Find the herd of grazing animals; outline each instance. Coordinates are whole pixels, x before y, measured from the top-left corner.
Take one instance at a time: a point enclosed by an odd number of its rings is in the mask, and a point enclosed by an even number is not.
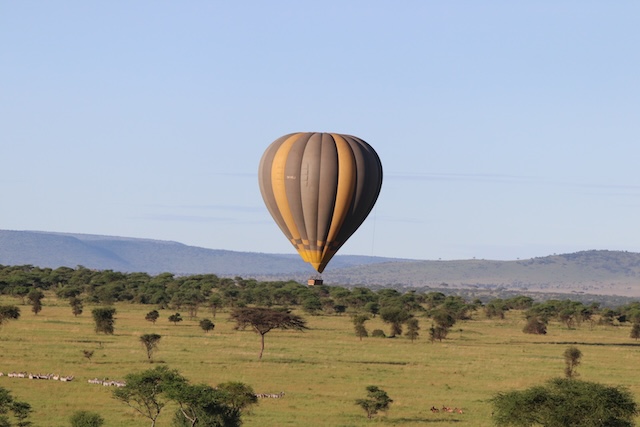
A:
[[[12,378],[23,378],[45,380],[52,380],[56,381],[69,382],[74,380],[76,378],[73,376],[64,376],[57,374],[35,374],[24,372],[12,372],[6,374],[7,377]],[[105,386],[109,386],[124,387],[127,383],[123,381],[110,380],[106,379],[102,380],[96,379],[89,379],[87,383],[94,384],[99,384]],[[0,377],[5,376],[4,372],[0,372]]]
[[[254,395],[258,398],[279,398],[283,397],[285,393],[283,392],[281,392],[276,394],[272,393],[260,393]]]
[[[10,378],[25,378],[34,379],[57,380],[64,382],[74,381],[74,376],[62,376],[55,374],[35,374],[24,372],[12,372],[5,375]],[[86,381],[90,384],[94,384],[106,386],[124,387],[127,383],[124,381],[94,378]],[[256,394],[256,398],[281,398],[285,395],[284,391],[279,393],[260,393]],[[0,372],[0,377],[4,376],[4,373]]]
[[[13,372],[5,374],[8,378],[25,378],[32,379],[53,380],[65,382],[69,382],[74,380],[74,376],[62,376],[58,374],[35,374],[24,372]],[[4,376],[4,373],[0,372],[0,377]]]
[[[103,379],[93,378],[95,379],[89,379],[87,382],[90,384],[96,384],[105,386],[109,386],[122,387],[126,386],[126,382],[122,381]]]

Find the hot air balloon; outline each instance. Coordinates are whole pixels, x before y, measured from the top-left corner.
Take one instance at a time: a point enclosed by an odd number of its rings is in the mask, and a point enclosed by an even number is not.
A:
[[[372,209],[378,197],[382,183],[382,165],[377,154],[369,144],[354,136],[329,133],[293,133],[280,137],[268,147],[261,158],[259,169],[259,185],[266,206],[280,228],[296,249],[304,261],[310,263],[320,274],[339,249],[364,221]]]

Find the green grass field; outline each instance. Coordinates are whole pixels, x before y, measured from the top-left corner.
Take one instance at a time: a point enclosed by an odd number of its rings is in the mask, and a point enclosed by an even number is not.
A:
[[[474,320],[456,323],[446,342],[431,344],[428,339],[429,319],[421,318],[421,337],[413,343],[404,337],[392,339],[367,338],[358,341],[349,316],[305,316],[311,329],[305,332],[273,331],[267,334],[264,358],[258,362],[259,336],[251,331],[235,331],[227,313],[217,313],[215,330],[207,335],[198,327],[198,320],[185,320],[177,325],[168,322],[167,317],[176,311],[163,310],[155,326],[143,318],[152,306],[117,304],[115,335],[95,334],[90,305],[85,307],[85,313],[75,319],[67,302],[46,298],[44,309],[36,316],[24,305],[20,320],[7,322],[0,331],[0,386],[9,389],[16,398],[29,402],[33,408],[31,419],[36,426],[68,426],[70,414],[81,409],[100,413],[108,426],[147,426],[151,423],[111,397],[111,388],[86,383],[91,377],[121,379],[128,373],[147,369],[161,363],[176,369],[194,383],[202,382],[212,385],[228,381],[240,381],[251,385],[257,393],[286,393],[282,399],[262,399],[243,420],[247,427],[314,426],[368,426],[372,423],[399,426],[491,426],[491,407],[488,401],[496,392],[524,388],[564,374],[563,352],[570,345],[575,345],[583,352],[582,365],[577,368],[581,379],[628,387],[636,398],[640,398],[640,376],[636,364],[640,358],[640,344],[629,338],[630,327],[583,326],[573,331],[552,322],[547,336],[532,336],[521,333],[524,322],[521,313],[510,312],[505,320],[487,320],[478,312]],[[385,390],[394,401],[389,412],[370,421],[353,401],[366,396],[366,385],[376,385]],[[14,371],[74,375],[76,380],[69,382],[7,378],[6,373]],[[152,365],[148,361],[138,336],[154,332],[163,336]],[[463,408],[463,414],[432,413],[429,408],[444,406]],[[168,406],[160,416],[157,426],[166,427],[171,424],[173,409]],[[366,323],[367,330],[390,329],[377,318]],[[89,361],[83,355],[83,350],[94,350],[94,357]],[[15,300],[1,299],[0,304],[15,304]],[[212,315],[201,310],[200,319]]]

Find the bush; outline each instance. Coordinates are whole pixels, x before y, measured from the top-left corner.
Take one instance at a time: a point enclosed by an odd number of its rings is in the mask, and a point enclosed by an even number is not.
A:
[[[534,334],[545,335],[547,332],[547,325],[545,321],[538,317],[532,317],[527,319],[527,323],[523,329],[523,333]]]
[[[104,420],[99,414],[87,411],[81,410],[75,412],[70,419],[72,427],[99,427],[104,424]]]
[[[215,324],[209,319],[205,318],[199,322],[201,329],[207,333],[215,328]]]
[[[633,419],[638,413],[638,409],[631,393],[624,388],[608,386],[574,379],[557,378],[549,381],[544,386],[535,386],[523,391],[514,391],[506,393],[500,393],[492,399],[494,423],[498,426],[509,426],[530,427],[539,425],[549,427],[602,427],[606,426],[629,427],[634,426]]]
[[[373,337],[382,338],[386,338],[386,336],[383,330],[379,329],[376,329],[372,331],[371,336]]]

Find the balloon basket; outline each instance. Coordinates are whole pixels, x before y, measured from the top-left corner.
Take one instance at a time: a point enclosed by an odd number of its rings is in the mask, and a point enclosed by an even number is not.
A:
[[[307,282],[308,286],[319,286],[323,285],[323,281],[321,277],[311,277],[313,278],[309,278]]]

